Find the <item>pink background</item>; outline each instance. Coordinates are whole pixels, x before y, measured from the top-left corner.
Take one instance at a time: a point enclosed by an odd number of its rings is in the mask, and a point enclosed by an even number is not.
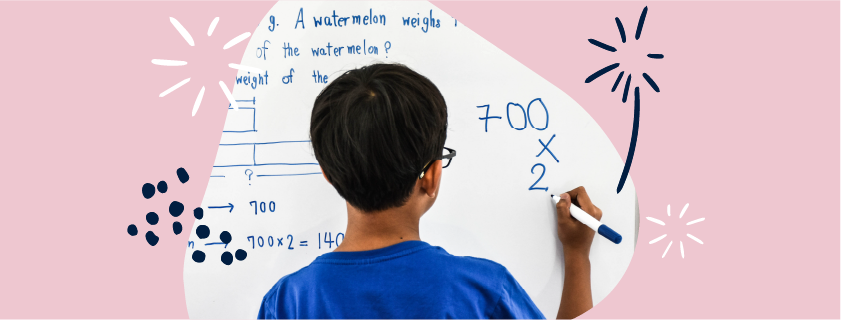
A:
[[[839,2],[488,2],[434,2],[439,7],[569,94],[594,117],[622,155],[627,153],[633,116],[633,102],[621,104],[621,88],[609,93],[619,69],[632,72],[642,97],[639,139],[631,173],[638,192],[641,216],[639,242],[632,264],[616,289],[584,318],[840,318],[839,311],[839,118]],[[5,109],[0,124],[3,140],[0,244],[5,244],[0,277],[0,318],[187,318],[182,277],[185,242],[189,232],[173,237],[166,205],[176,199],[185,204],[184,229],[190,231],[191,211],[202,199],[223,126],[227,103],[217,83],[221,79],[231,88],[235,72],[226,65],[241,61],[246,42],[224,51],[222,45],[242,32],[252,32],[273,2],[87,2],[37,3],[1,2],[0,7],[0,81]],[[152,229],[162,240],[154,248],[145,243],[144,214],[155,210],[163,219]],[[141,185],[166,180],[171,190],[145,201],[140,195]],[[175,16],[193,36],[197,46],[189,47],[168,21]],[[622,66],[587,85],[583,80],[596,70],[618,61]],[[640,40],[632,40],[639,13],[647,4],[649,11]],[[190,64],[179,68],[153,66],[152,58],[184,60]],[[190,111],[201,85],[207,90],[198,115],[190,118]],[[161,99],[158,94],[188,76],[192,82]],[[591,37],[620,49],[612,54],[587,43]],[[184,166],[192,178],[187,184],[178,183],[174,170]],[[656,94],[639,76],[647,72],[663,90]],[[620,17],[629,40],[621,43],[613,18]],[[221,19],[212,37],[206,35],[209,22],[218,15]],[[140,227],[140,236],[128,237],[125,229],[131,222]],[[666,227],[644,220],[647,215],[666,221]],[[663,53],[665,60],[642,58],[648,53]],[[689,232],[704,241],[703,246],[684,236]],[[683,241],[687,258],[680,258],[678,241]],[[663,234],[670,236],[654,245],[647,242]],[[683,223],[703,217],[707,220],[689,227]],[[677,218],[685,203],[691,204],[682,220]],[[669,240],[675,241],[665,258],[661,257]],[[664,215],[669,203],[673,216]]]

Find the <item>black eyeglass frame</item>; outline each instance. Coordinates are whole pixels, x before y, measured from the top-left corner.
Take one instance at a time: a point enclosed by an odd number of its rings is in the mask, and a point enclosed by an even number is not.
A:
[[[444,149],[448,151],[448,154],[440,156],[440,157],[435,160],[441,160],[446,159],[448,160],[447,164],[442,166],[442,168],[445,168],[449,166],[452,160],[456,155],[456,150],[450,148],[444,147]],[[419,176],[419,179],[423,178],[430,165],[434,162],[433,161],[429,161],[423,168]]]

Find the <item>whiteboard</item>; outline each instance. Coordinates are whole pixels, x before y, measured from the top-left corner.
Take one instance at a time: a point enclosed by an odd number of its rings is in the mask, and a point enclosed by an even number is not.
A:
[[[232,93],[237,102],[229,109],[215,164],[202,204],[205,216],[194,223],[184,261],[184,282],[189,315],[193,318],[249,319],[257,316],[262,297],[280,278],[307,265],[320,255],[334,250],[347,224],[345,202],[322,176],[308,141],[310,113],[314,99],[327,82],[349,69],[376,62],[401,62],[432,80],[441,91],[448,105],[449,125],[446,145],[459,153],[444,171],[437,203],[421,218],[420,238],[455,255],[486,258],[506,266],[547,318],[557,314],[563,282],[563,248],[557,238],[554,206],[549,197],[583,185],[604,214],[602,221],[624,237],[619,246],[597,235],[591,248],[592,292],[595,305],[606,297],[620,280],[632,258],[635,238],[635,187],[629,177],[621,193],[615,193],[624,162],[598,124],[569,96],[429,2],[278,2],[260,22],[249,41],[241,65],[257,68],[262,72],[239,71]],[[247,258],[225,265],[221,259],[224,252],[234,253],[244,249]],[[210,230],[208,238],[200,239],[195,230],[202,224]],[[204,263],[194,262],[194,250],[206,254]],[[228,244],[221,243],[220,234],[226,230],[232,237]]]

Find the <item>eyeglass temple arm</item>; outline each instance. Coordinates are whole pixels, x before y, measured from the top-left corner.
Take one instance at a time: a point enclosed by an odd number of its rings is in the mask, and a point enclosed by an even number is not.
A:
[[[452,152],[446,155],[444,155],[440,158],[443,159],[452,158],[456,156],[456,152],[455,150],[451,150]]]

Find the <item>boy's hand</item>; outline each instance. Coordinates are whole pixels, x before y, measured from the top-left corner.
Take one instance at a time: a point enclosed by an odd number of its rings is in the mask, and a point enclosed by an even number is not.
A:
[[[561,301],[557,317],[561,319],[574,319],[593,307],[591,290],[589,252],[596,231],[591,229],[571,216],[569,207],[574,204],[598,220],[603,216],[601,210],[593,205],[583,186],[560,195],[561,200],[556,204],[558,227],[558,236],[563,245],[565,266],[565,272]]]
[[[585,258],[589,258],[590,248],[596,231],[594,231],[570,215],[570,205],[574,204],[598,220],[602,218],[602,211],[592,203],[584,187],[581,186],[559,196],[561,199],[556,205],[558,228],[558,236],[563,245],[565,256],[574,255]]]

